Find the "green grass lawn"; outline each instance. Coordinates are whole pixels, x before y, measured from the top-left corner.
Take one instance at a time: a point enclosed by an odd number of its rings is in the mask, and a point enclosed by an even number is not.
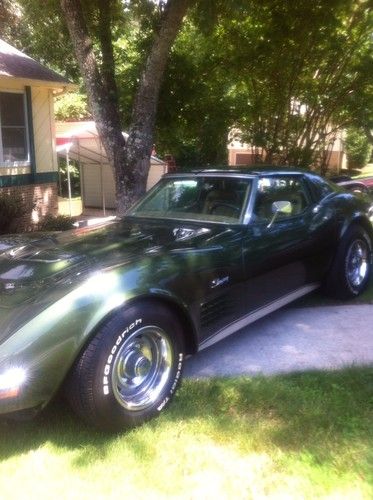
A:
[[[185,381],[170,408],[159,418],[137,429],[118,435],[106,435],[90,429],[79,421],[59,402],[54,403],[36,420],[25,423],[0,423],[0,499],[25,498],[31,499],[58,498],[112,498],[157,499],[161,498],[216,499],[260,499],[264,498],[301,499],[371,499],[373,495],[373,368],[357,368],[338,372],[315,372],[283,376]]]
[[[357,178],[364,177],[373,175],[373,164],[371,163],[367,165],[361,170],[361,175],[354,177]]]

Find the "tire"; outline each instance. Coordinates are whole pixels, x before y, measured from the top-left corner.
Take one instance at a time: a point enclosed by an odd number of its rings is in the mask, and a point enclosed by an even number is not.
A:
[[[326,279],[326,291],[330,295],[340,299],[348,299],[358,296],[366,287],[370,279],[372,266],[372,242],[368,234],[363,227],[354,225],[347,230],[340,243],[333,263]]]
[[[119,312],[105,323],[84,349],[73,367],[66,384],[67,397],[74,411],[87,422],[103,430],[117,431],[136,426],[158,415],[169,403],[181,379],[184,357],[183,331],[177,316],[164,305],[146,302],[131,306]]]

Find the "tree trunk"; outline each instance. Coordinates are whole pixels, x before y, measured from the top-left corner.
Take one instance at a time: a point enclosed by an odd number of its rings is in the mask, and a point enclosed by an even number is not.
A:
[[[133,107],[129,136],[126,144],[122,132],[120,114],[116,104],[117,100],[115,81],[111,36],[110,30],[105,29],[105,24],[110,22],[110,2],[100,1],[100,30],[103,58],[103,66],[100,71],[84,17],[80,0],[60,0],[61,6],[73,44],[75,52],[86,87],[90,107],[101,140],[114,171],[118,215],[122,214],[145,192],[150,158],[153,142],[154,127],[160,88],[170,49],[176,37],[187,9],[193,0],[169,0],[166,6],[158,33],[156,34],[143,71]]]
[[[146,182],[150,165],[149,160],[153,146],[154,128],[160,89],[168,58],[169,53],[179,30],[188,7],[193,2],[189,0],[169,0],[166,7],[160,29],[156,35],[141,76],[140,82],[133,106],[132,117],[127,144],[126,170],[131,173],[132,178],[129,183],[118,178],[117,195],[118,203],[124,203],[123,210],[146,191]]]
[[[61,0],[61,7],[64,14],[79,65],[85,84],[90,108],[102,143],[106,152],[109,161],[112,165],[115,173],[119,170],[124,169],[126,155],[125,152],[125,141],[122,134],[120,117],[118,109],[114,104],[115,101],[112,96],[113,88],[109,94],[107,87],[107,83],[108,79],[102,76],[93,49],[93,45],[88,33],[81,5],[80,0]],[[108,64],[105,68],[107,74],[108,68]]]

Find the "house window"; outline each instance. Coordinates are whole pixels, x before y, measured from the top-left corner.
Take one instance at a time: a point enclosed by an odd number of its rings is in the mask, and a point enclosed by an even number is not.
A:
[[[0,164],[7,166],[17,166],[24,165],[29,163],[29,152],[27,132],[26,107],[25,102],[25,95],[20,93],[0,92]]]

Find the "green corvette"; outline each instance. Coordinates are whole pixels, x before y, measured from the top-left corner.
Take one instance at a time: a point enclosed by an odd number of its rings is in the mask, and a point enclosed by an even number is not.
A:
[[[365,197],[353,195],[313,174],[289,170],[277,171],[264,170],[254,171],[206,171],[167,175],[122,219],[98,227],[78,229],[59,234],[6,236],[0,240],[0,414],[7,417],[32,415],[44,407],[61,387],[75,411],[85,420],[100,428],[116,430],[139,424],[156,415],[168,405],[180,382],[185,356],[190,355],[320,286],[330,294],[343,298],[357,296],[369,281],[372,258],[372,206]]]

